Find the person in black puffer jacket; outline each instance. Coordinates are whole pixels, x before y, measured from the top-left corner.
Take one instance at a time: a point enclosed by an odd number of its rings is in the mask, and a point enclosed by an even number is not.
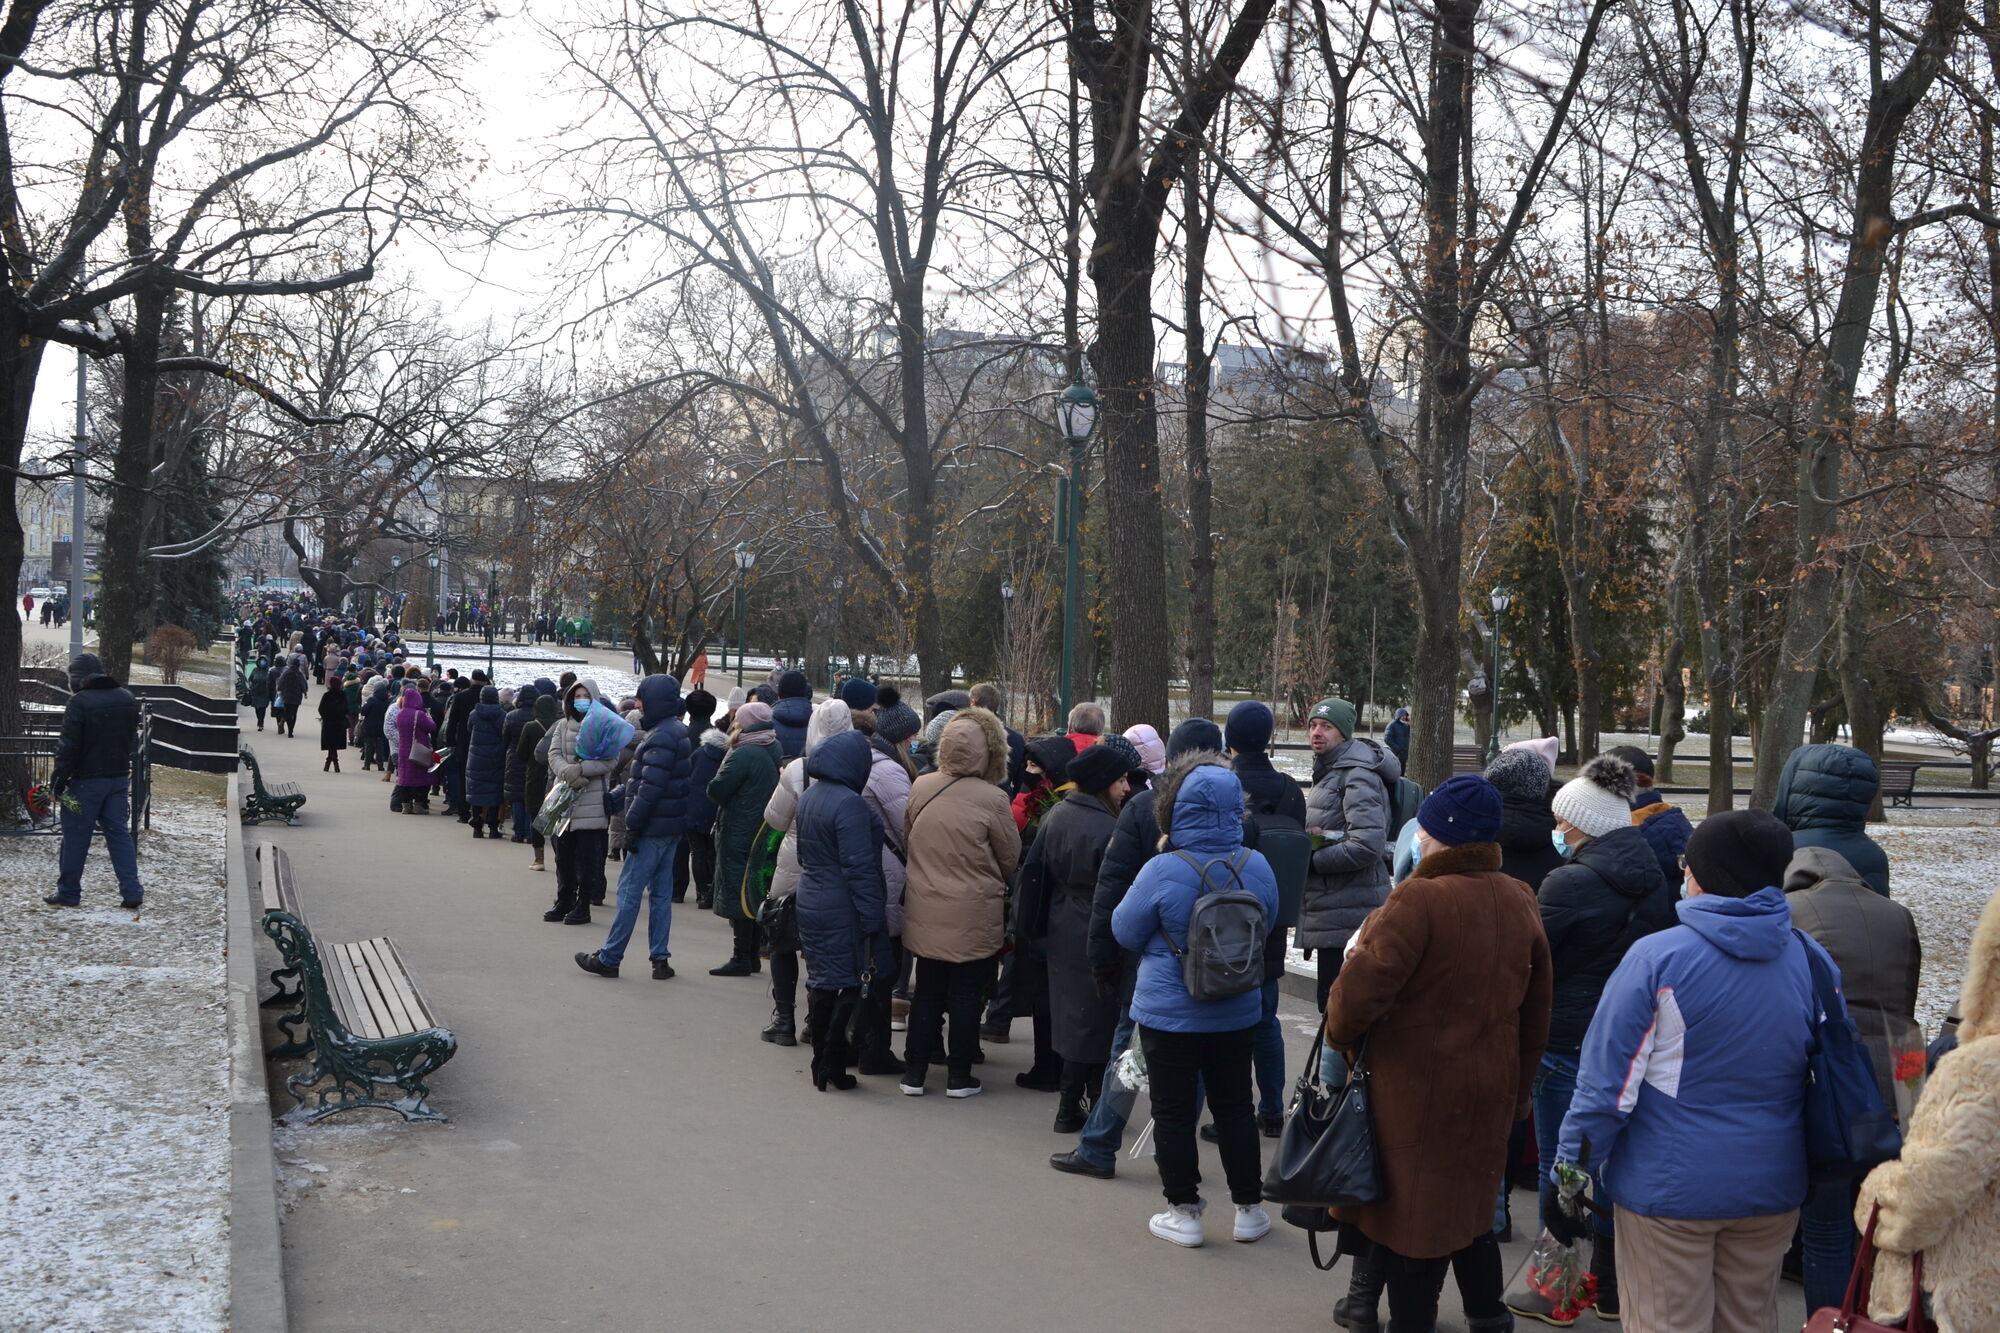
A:
[[[81,880],[94,830],[101,828],[119,886],[122,906],[137,910],[143,898],[129,816],[129,775],[141,715],[137,699],[106,672],[96,654],[82,653],[73,660],[69,673],[72,693],[66,705],[49,789],[59,804],[66,795],[76,803],[77,809],[61,808],[62,842],[57,890],[43,900],[52,907],[80,906]]]
[[[1544,1171],[1554,1163],[1564,1115],[1574,1094],[1581,1047],[1608,979],[1636,940],[1677,924],[1675,891],[1664,881],[1650,843],[1631,822],[1630,799],[1637,787],[1631,765],[1614,756],[1602,754],[1585,765],[1579,776],[1559,789],[1551,804],[1566,851],[1566,863],[1544,877],[1537,895],[1555,977],[1549,1039],[1532,1095],[1537,1141]],[[1613,1315],[1617,1310],[1616,1273],[1609,1222],[1599,1220],[1592,1238],[1591,1272],[1598,1278],[1599,1308]]]
[[[541,693],[535,684],[520,686],[504,719],[503,734],[504,756],[503,799],[511,820],[513,843],[525,843],[528,839],[529,822],[532,816],[526,805],[527,765],[518,753],[521,734],[534,717],[534,703]]]
[[[1294,778],[1277,770],[1266,753],[1275,730],[1275,716],[1267,704],[1247,699],[1233,706],[1226,720],[1224,735],[1232,768],[1243,788],[1249,829],[1244,844],[1255,849],[1260,843],[1257,834],[1267,830],[1304,830],[1308,808],[1303,790]],[[1275,926],[1268,932],[1263,979],[1263,1012],[1253,1044],[1253,1065],[1258,1095],[1257,1112],[1261,1134],[1277,1138],[1282,1132],[1283,1105],[1286,1096],[1284,1038],[1278,1019],[1279,982],[1283,974],[1289,931]],[[1203,1137],[1212,1139],[1213,1125],[1204,1127]]]
[[[690,783],[692,746],[681,717],[685,709],[678,681],[673,675],[657,674],[643,678],[637,688],[642,733],[623,783],[608,794],[609,806],[623,808],[625,855],[619,876],[616,913],[605,944],[598,952],[574,956],[579,967],[598,976],[616,977],[643,901],[650,899],[648,947],[653,979],[668,980],[675,974],[668,961],[675,846],[685,834],[693,797]]]
[[[779,674],[776,683],[778,698],[772,709],[772,723],[785,759],[797,758],[804,753],[806,742],[806,729],[813,711],[812,688],[804,672],[789,670]]]
[[[805,761],[809,782],[797,807],[792,834],[797,840],[800,875],[796,895],[796,919],[801,948],[807,959],[807,995],[813,1047],[812,1076],[818,1090],[855,1088],[857,1080],[846,1072],[848,1031],[863,981],[892,967],[881,856],[885,840],[884,825],[862,796],[872,763],[868,736],[849,730],[829,737]]]
[[[1794,831],[1795,847],[1822,846],[1839,853],[1877,893],[1890,897],[1889,867],[1885,851],[1865,832],[1868,813],[1879,787],[1879,771],[1870,756],[1849,746],[1825,744],[1802,746],[1788,758],[1780,777],[1772,813]]]
[[[1502,849],[1502,872],[1521,881],[1537,891],[1548,874],[1564,863],[1551,841],[1556,822],[1550,804],[1552,774],[1540,754],[1526,747],[1503,750],[1485,770],[1485,777],[1501,793],[1503,804],[1501,831],[1496,840]]]

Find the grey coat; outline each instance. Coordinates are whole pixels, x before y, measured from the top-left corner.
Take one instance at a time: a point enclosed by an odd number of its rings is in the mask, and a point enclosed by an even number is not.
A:
[[[1335,748],[1328,761],[1315,765],[1318,775],[1307,795],[1307,830],[1321,832],[1328,840],[1312,854],[1294,943],[1303,948],[1340,950],[1371,912],[1385,901],[1392,885],[1386,853],[1397,830],[1390,829],[1387,786],[1401,777],[1400,765],[1392,753],[1370,738],[1356,737]]]
[[[1905,906],[1878,893],[1842,855],[1824,846],[1797,847],[1783,882],[1794,925],[1819,943],[1840,969],[1841,989],[1849,1011],[1868,1046],[1885,1106],[1893,1112],[1897,1105],[1891,1082],[1893,1038],[1910,1039],[1921,969],[1921,947],[1913,916]]]
[[[579,761],[576,755],[582,720],[570,709],[565,709],[543,740],[550,782],[564,782],[579,789],[571,807],[569,830],[573,832],[610,828],[610,817],[607,805],[608,777],[616,770],[623,755],[610,760]],[[578,683],[593,701],[599,698],[595,682],[587,679]]]

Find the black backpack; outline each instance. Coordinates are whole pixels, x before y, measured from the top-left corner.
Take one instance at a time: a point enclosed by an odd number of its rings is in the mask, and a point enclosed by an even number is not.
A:
[[[1262,986],[1265,948],[1270,930],[1263,902],[1241,885],[1238,861],[1227,857],[1215,857],[1204,866],[1183,850],[1173,853],[1197,870],[1204,891],[1196,900],[1190,912],[1186,949],[1177,948],[1161,923],[1159,933],[1181,965],[1183,980],[1190,997],[1197,1001],[1214,1001],[1242,995]],[[1210,889],[1209,870],[1219,862],[1229,871],[1229,886],[1220,890]]]

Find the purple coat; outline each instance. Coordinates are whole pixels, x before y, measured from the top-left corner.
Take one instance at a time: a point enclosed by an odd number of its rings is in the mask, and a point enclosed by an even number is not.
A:
[[[397,785],[413,788],[428,788],[432,781],[428,765],[414,764],[410,758],[412,740],[432,744],[437,728],[435,721],[424,708],[421,694],[413,687],[405,687],[398,731],[397,764]]]

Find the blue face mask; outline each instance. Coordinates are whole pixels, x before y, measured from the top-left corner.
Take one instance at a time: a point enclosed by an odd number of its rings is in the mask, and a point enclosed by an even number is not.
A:
[[[1690,898],[1690,893],[1687,881],[1685,875],[1679,885],[1679,895],[1682,900],[1686,900]]]
[[[573,700],[573,709],[580,716],[585,715],[590,711],[591,701],[586,697],[580,696]]]
[[[1568,859],[1572,854],[1573,850],[1566,841],[1563,832],[1560,828],[1552,830],[1551,841],[1555,850],[1561,858]]]

